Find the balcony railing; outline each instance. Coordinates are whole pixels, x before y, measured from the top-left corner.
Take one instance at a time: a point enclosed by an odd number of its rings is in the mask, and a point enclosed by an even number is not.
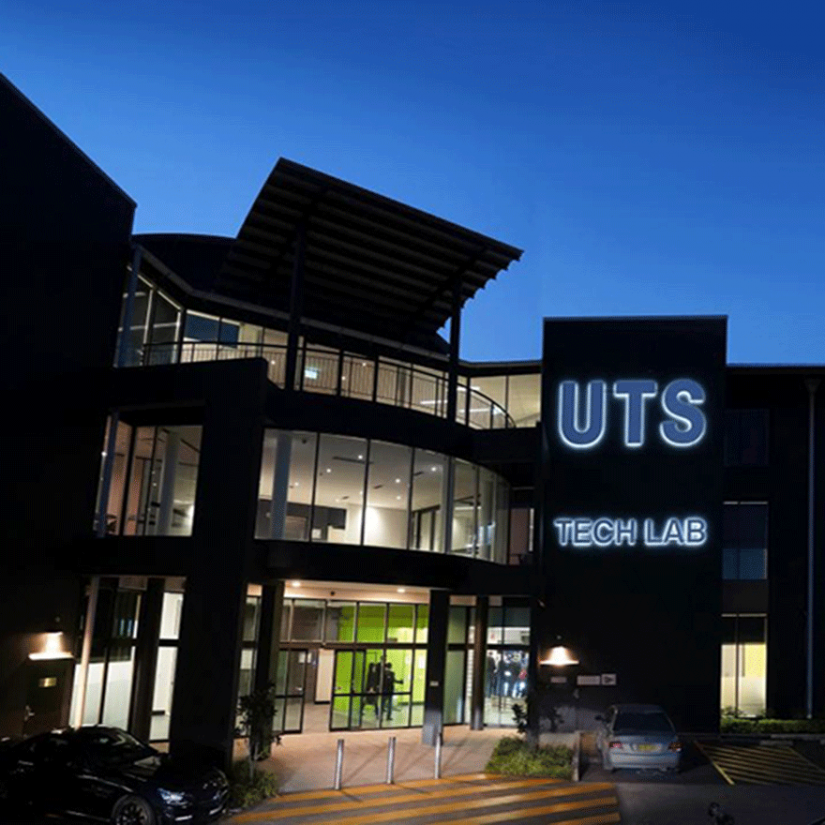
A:
[[[344,351],[307,347],[299,351],[296,390],[354,398],[411,409],[443,418],[447,415],[448,380],[446,373],[385,358],[371,358]],[[148,345],[133,353],[132,365],[152,365],[205,362],[254,358],[264,358],[268,363],[268,379],[281,388],[285,387],[286,345],[238,344],[199,341]],[[495,429],[514,427],[513,420],[502,406],[467,383],[467,379],[459,378],[456,421],[476,429]]]

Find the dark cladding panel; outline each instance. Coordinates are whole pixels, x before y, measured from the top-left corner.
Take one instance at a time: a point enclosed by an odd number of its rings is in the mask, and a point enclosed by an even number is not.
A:
[[[616,687],[581,686],[581,706],[596,711],[615,701],[664,704],[681,728],[708,729],[717,725],[720,657],[721,529],[726,321],[721,318],[550,319],[545,321],[542,403],[543,441],[543,599],[547,606],[540,631],[540,655],[545,656],[558,632],[579,655],[581,663],[569,677],[616,674]]]

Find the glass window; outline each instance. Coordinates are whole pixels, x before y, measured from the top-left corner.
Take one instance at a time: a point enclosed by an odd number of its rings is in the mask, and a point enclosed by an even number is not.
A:
[[[373,360],[362,356],[345,353],[343,365],[341,389],[341,394],[345,396],[372,400],[375,372],[375,364]]]
[[[516,427],[533,427],[540,418],[541,402],[541,375],[537,372],[529,375],[510,375],[508,383],[508,410]]]
[[[312,522],[312,541],[346,544],[361,544],[363,508],[363,495],[365,476],[367,445],[366,440],[321,434],[319,447],[318,468]]]
[[[463,460],[455,459],[453,512],[452,527],[452,553],[458,554],[473,555],[475,551],[475,534],[477,511],[477,468]]]
[[[308,540],[310,533],[310,518],[316,457],[317,436],[313,433],[266,430],[262,459],[256,529],[256,538],[283,538],[291,540]]]
[[[132,321],[127,341],[128,350],[126,354],[125,362],[127,366],[142,365],[144,356],[144,345],[147,335],[147,324],[151,305],[152,293],[152,284],[139,277],[137,283],[132,312]],[[124,308],[128,295],[124,294]]]
[[[308,346],[303,355],[303,363],[298,377],[299,385],[304,391],[328,394],[336,394],[338,386],[339,356],[338,350],[316,345]]]
[[[291,631],[291,641],[322,641],[324,626],[324,601],[316,600],[296,599],[293,603],[293,611]]]
[[[415,641],[417,645],[427,644],[428,634],[429,605],[416,605],[416,637]]]
[[[766,466],[768,462],[768,411],[764,409],[732,409],[726,411],[725,422],[725,462],[727,466]]]
[[[152,307],[152,319],[149,337],[149,358],[144,362],[151,364],[168,364],[175,363],[181,311],[179,306],[173,302],[159,291],[155,291]]]
[[[412,643],[414,640],[415,625],[414,620],[415,606],[411,604],[390,604],[388,614],[387,643]]]
[[[358,607],[357,632],[357,641],[362,642],[383,644],[385,640],[385,620],[386,604],[378,604],[360,603]]]
[[[412,449],[404,446],[375,441],[370,444],[365,533],[365,544],[406,549],[408,532],[408,508],[410,493],[410,476]]]
[[[115,442],[115,453],[112,466],[108,500],[105,509],[106,528],[105,535],[119,535],[122,529],[121,517],[124,497],[127,485],[128,461],[132,443],[133,428],[123,422],[119,422]],[[96,501],[99,509],[104,470],[107,460],[107,451],[111,418],[107,422],[106,431],[104,436],[99,485]],[[95,518],[100,518],[98,512]],[[94,528],[97,529],[97,521]]]
[[[177,647],[159,647],[152,706],[150,741],[168,740],[172,709],[172,700],[174,689]]]
[[[163,596],[160,635],[161,639],[175,640],[179,638],[181,616],[184,593],[165,592]]]
[[[118,590],[115,595],[113,603],[111,636],[114,638],[133,639],[137,636],[139,614],[142,592],[134,590]]]
[[[355,627],[355,602],[336,602],[332,601],[327,603],[326,614],[326,630],[325,641],[330,642],[353,642]]]
[[[257,596],[247,596],[244,607],[243,636],[243,641],[253,643],[257,641],[258,626],[260,603],[261,599]]]
[[[108,665],[106,669],[106,680],[104,706],[101,720],[102,724],[123,728],[128,727],[129,708],[130,704],[134,666],[135,649],[133,644],[113,644],[109,652]]]
[[[410,545],[411,549],[440,552],[443,546],[443,487],[447,461],[445,456],[425,450],[415,449],[414,456],[412,486],[412,511],[410,523]]]
[[[263,329],[263,343],[264,347],[263,354],[269,363],[268,372],[269,380],[283,388],[285,381],[285,370],[287,337],[286,333],[275,330]]]
[[[449,616],[447,640],[448,644],[466,644],[468,608],[464,606],[451,606],[449,610]]]
[[[125,535],[156,535],[191,536],[194,515],[201,433],[201,426],[187,427],[152,427],[138,428],[134,445],[134,455],[128,500],[127,522],[125,528]]]
[[[181,362],[198,362],[215,360],[218,356],[218,341],[220,322],[219,318],[192,311],[187,311],[184,326],[183,343],[181,347]]]
[[[762,615],[731,615],[723,617],[721,703],[723,714],[737,716],[763,716],[766,710],[766,688],[767,650],[766,617]]]
[[[767,526],[768,508],[766,503],[754,502],[726,502],[724,507],[723,532],[723,578],[729,580],[761,580],[767,578]]]
[[[486,560],[492,559],[497,545],[497,526],[496,522],[498,513],[497,507],[496,490],[497,475],[489,470],[479,467],[478,472],[479,476],[478,483],[479,495],[477,539],[477,556]]]

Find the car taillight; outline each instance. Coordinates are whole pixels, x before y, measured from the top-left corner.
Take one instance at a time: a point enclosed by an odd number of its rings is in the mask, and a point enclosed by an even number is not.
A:
[[[615,741],[610,741],[609,746],[610,749],[623,749],[623,745],[622,742],[613,740]]]
[[[671,742],[668,746],[668,750],[674,752],[680,752],[682,749],[682,743],[678,740],[676,740]]]

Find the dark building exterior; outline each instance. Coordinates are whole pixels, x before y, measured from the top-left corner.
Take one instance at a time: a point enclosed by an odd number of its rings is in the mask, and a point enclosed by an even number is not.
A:
[[[0,606],[0,735],[17,735],[63,724],[114,723],[184,753],[224,762],[231,751],[237,696],[273,682],[278,698],[275,727],[282,732],[418,727],[431,743],[444,724],[510,725],[513,705],[530,697],[534,723],[588,728],[595,714],[616,700],[662,703],[685,731],[714,729],[721,709],[737,714],[822,715],[824,701],[822,579],[824,519],[822,367],[726,366],[724,318],[547,320],[542,361],[475,364],[459,359],[462,306],[521,256],[518,249],[287,160],[277,162],[236,237],[131,234],[134,204],[5,80],[0,79],[8,178],[2,192],[5,334],[16,426],[4,429],[6,536]],[[560,636],[580,662],[563,670],[548,662]]]

